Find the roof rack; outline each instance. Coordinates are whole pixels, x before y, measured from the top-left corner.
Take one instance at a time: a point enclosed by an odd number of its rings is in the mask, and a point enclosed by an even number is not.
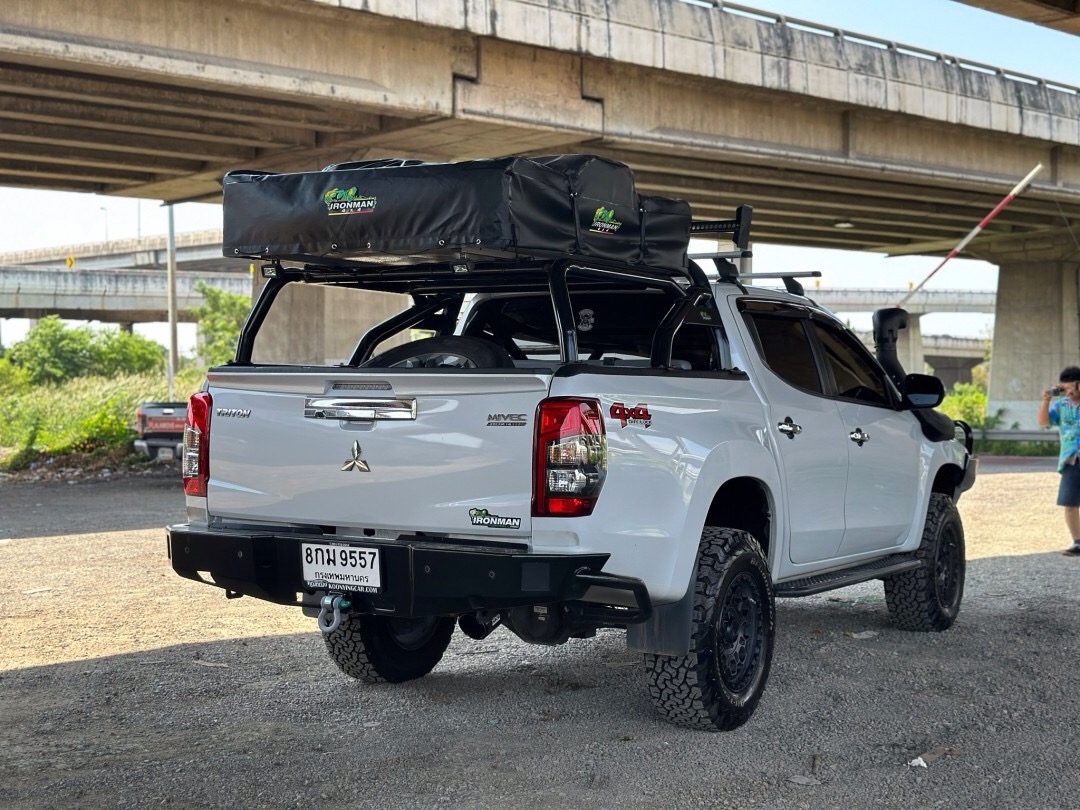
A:
[[[795,295],[805,296],[803,285],[795,279],[806,277],[818,278],[822,275],[821,271],[813,270],[815,271],[788,271],[753,273],[743,274],[738,277],[741,281],[742,279],[765,278],[777,278],[781,279],[787,291]]]
[[[752,216],[752,207],[748,205],[741,205],[736,208],[735,218],[728,220],[706,221],[693,221],[690,226],[690,237],[728,233],[732,235],[731,239],[737,250],[697,256],[691,256],[691,258],[706,258],[723,259],[748,257],[752,255],[748,248],[750,236],[750,228]]]

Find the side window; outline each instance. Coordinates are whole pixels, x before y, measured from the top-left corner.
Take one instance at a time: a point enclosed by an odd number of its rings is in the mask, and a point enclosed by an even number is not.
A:
[[[711,325],[685,324],[676,332],[672,345],[672,360],[674,365],[698,371],[713,371],[724,367],[722,360],[718,355],[717,328]]]
[[[848,334],[839,329],[824,323],[813,321],[812,325],[822,348],[826,364],[831,372],[839,396],[877,405],[892,406],[883,372],[870,358],[863,347]]]
[[[766,365],[785,381],[799,388],[816,393],[824,393],[805,326],[808,322],[807,318],[781,317],[746,311],[745,315],[756,331],[759,346]]]

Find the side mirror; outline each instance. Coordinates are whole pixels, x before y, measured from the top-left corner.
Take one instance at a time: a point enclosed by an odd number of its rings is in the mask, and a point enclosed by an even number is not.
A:
[[[907,374],[904,380],[902,388],[902,404],[905,409],[913,409],[934,408],[942,402],[945,396],[944,386],[940,379],[935,376],[923,374]]]

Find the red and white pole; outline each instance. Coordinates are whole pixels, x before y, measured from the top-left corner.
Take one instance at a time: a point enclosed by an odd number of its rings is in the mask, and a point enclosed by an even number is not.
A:
[[[927,283],[940,268],[969,244],[973,238],[979,234],[986,224],[990,222],[1002,209],[1025,189],[1042,169],[1044,164],[1039,163],[987,214],[981,220],[941,261],[931,272],[900,301],[898,306],[902,307],[905,303]]]

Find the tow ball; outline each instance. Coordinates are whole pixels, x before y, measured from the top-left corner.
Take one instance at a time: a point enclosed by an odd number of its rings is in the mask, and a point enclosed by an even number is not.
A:
[[[342,611],[350,607],[351,603],[341,594],[329,594],[321,598],[321,609],[317,619],[319,628],[324,634],[329,634],[338,628],[341,622]]]

